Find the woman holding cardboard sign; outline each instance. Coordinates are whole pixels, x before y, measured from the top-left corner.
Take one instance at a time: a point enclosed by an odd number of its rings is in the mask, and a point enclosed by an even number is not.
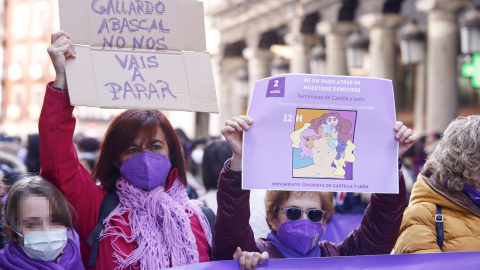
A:
[[[212,236],[210,225],[213,217],[210,209],[202,208],[188,199],[186,192],[186,171],[180,143],[168,119],[159,111],[127,110],[115,118],[109,127],[104,137],[98,162],[92,175],[79,163],[72,141],[75,125],[75,120],[69,100],[65,70],[65,63],[68,58],[75,58],[75,49],[67,33],[60,31],[52,35],[52,43],[48,50],[57,74],[54,82],[48,83],[42,111],[39,122],[42,174],[60,189],[74,208],[78,217],[76,221],[81,243],[81,252],[84,265],[90,269],[158,269],[201,262],[209,261]],[[100,186],[96,186],[92,178],[101,182]]]
[[[325,241],[320,241],[328,218],[333,215],[333,198],[330,192],[267,191],[265,201],[267,212],[267,221],[271,230],[266,239],[255,240],[249,224],[249,190],[241,190],[242,150],[242,137],[243,131],[248,131],[253,121],[250,117],[240,116],[227,121],[222,133],[230,144],[233,151],[233,157],[226,162],[219,179],[217,195],[218,207],[215,228],[215,238],[214,253],[217,259],[232,259],[239,260],[239,264],[242,269],[254,269],[258,263],[262,263],[268,258],[290,258],[385,254],[390,253],[395,243],[402,218],[405,200],[405,187],[403,176],[400,177],[400,194],[372,194],[371,202],[365,212],[361,225],[341,243],[337,244]],[[399,156],[412,146],[416,139],[411,130],[398,121],[394,128],[396,132],[395,137],[399,142]]]

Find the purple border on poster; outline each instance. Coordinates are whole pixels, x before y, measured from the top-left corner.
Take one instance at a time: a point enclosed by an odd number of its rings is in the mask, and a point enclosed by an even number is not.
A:
[[[394,139],[395,108],[392,84],[390,80],[347,76],[328,76],[304,74],[286,74],[263,79],[255,83],[247,115],[255,121],[248,132],[244,132],[242,185],[244,189],[297,190],[312,190],[360,192],[398,193],[398,166],[397,168],[398,141]]]

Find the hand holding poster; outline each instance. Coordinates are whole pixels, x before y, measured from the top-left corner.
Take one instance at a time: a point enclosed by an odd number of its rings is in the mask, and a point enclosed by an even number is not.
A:
[[[59,0],[61,28],[70,34],[77,53],[77,58],[68,61],[66,67],[71,104],[111,108],[136,108],[218,112],[218,108],[209,55],[206,50],[203,7],[203,3],[195,0],[95,0],[84,1],[70,0]]]
[[[398,141],[394,138],[395,110],[392,82],[384,79],[298,74],[289,74],[264,79],[256,82],[254,88],[248,114],[254,121],[249,131],[244,133],[243,156],[243,189],[298,190],[314,190],[360,192],[398,193]]]

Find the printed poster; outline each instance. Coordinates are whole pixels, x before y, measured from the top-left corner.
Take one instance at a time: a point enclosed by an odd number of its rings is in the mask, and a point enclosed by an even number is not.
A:
[[[328,76],[304,74],[285,74],[260,80],[255,83],[249,108],[247,115],[254,119],[250,130],[244,133],[243,156],[243,189],[312,190],[358,192],[398,193],[398,141],[394,138],[395,108],[392,84],[390,80],[347,76]]]

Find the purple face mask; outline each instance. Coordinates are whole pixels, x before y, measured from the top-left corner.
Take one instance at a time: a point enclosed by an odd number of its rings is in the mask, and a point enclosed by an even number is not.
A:
[[[168,157],[147,151],[141,153],[125,160],[120,169],[122,176],[134,186],[144,190],[151,190],[159,186],[163,186],[166,182],[170,170],[172,165]]]
[[[316,223],[312,222],[307,219],[301,219],[294,221],[288,221],[281,224],[277,232],[277,237],[282,243],[284,245],[289,247],[296,252],[304,256],[313,248],[318,245],[319,240],[323,235],[323,226],[321,222]]]

